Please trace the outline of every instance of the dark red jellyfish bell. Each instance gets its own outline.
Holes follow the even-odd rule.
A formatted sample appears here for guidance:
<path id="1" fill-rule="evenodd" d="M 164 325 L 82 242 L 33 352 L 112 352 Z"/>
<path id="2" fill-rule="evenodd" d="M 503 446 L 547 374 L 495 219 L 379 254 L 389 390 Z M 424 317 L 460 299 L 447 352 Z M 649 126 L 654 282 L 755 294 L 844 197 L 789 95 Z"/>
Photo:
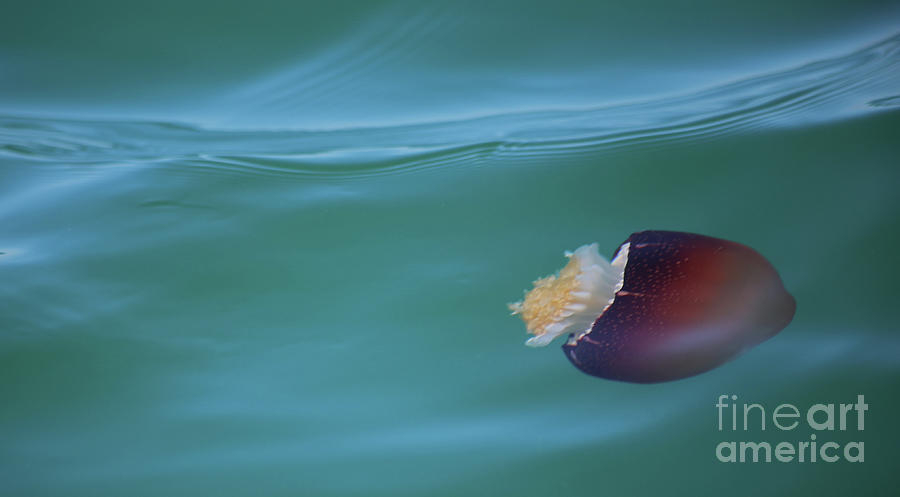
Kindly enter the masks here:
<path id="1" fill-rule="evenodd" d="M 537 280 L 522 301 L 509 305 L 514 314 L 520 314 L 532 336 L 526 343 L 532 346 L 544 346 L 558 336 L 568 334 L 568 340 L 562 347 L 565 354 L 577 368 L 590 375 L 615 380 L 645 383 L 668 381 L 692 376 L 713 369 L 751 347 L 775 335 L 790 323 L 795 311 L 795 302 L 771 264 L 755 250 L 738 243 L 697 234 L 666 231 L 645 231 L 632 234 L 617 250 L 609 263 L 599 255 L 596 244 L 586 245 L 567 255 L 569 262 L 558 274 Z"/>

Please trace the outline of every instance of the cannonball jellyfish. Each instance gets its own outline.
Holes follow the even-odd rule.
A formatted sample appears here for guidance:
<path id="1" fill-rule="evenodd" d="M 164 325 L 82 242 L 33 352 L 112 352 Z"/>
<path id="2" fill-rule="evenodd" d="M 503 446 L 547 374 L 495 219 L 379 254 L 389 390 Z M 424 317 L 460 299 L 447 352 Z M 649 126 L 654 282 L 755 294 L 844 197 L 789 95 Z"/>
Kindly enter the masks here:
<path id="1" fill-rule="evenodd" d="M 641 231 L 633 234 L 620 245 L 609 262 L 599 255 L 597 244 L 585 245 L 567 254 L 569 263 L 556 274 L 536 280 L 522 301 L 508 305 L 510 310 L 524 320 L 528 333 L 534 335 L 525 343 L 530 346 L 545 346 L 558 336 L 568 335 L 563 351 L 572 364 L 583 372 L 597 377 L 628 382 L 651 383 L 680 379 L 709 371 L 778 333 L 792 321 L 796 305 L 773 266 L 755 250 L 739 243 L 697 234 L 668 231 Z"/>

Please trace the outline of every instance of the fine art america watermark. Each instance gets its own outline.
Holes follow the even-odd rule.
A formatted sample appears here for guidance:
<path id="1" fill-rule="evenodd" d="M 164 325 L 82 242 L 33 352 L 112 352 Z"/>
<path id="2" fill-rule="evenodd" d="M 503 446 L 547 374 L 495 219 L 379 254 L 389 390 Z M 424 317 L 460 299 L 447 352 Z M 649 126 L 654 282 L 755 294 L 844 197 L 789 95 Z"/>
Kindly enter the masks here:
<path id="1" fill-rule="evenodd" d="M 849 432 L 861 435 L 865 427 L 865 414 L 869 406 L 865 401 L 864 395 L 858 395 L 855 403 L 815 404 L 803 410 L 792 404 L 781 404 L 772 409 L 756 403 L 738 403 L 738 395 L 720 395 L 715 405 L 718 416 L 718 430 L 736 435 L 752 430 L 800 433 L 811 431 L 807 440 L 794 440 L 777 442 L 726 440 L 718 443 L 715 450 L 717 459 L 722 462 L 796 462 L 800 463 L 821 461 L 831 463 L 841 460 L 852 462 L 864 462 L 864 442 L 860 440 L 841 444 L 828 439 L 827 435 L 837 432 Z M 808 429 L 792 431 L 801 426 Z"/>

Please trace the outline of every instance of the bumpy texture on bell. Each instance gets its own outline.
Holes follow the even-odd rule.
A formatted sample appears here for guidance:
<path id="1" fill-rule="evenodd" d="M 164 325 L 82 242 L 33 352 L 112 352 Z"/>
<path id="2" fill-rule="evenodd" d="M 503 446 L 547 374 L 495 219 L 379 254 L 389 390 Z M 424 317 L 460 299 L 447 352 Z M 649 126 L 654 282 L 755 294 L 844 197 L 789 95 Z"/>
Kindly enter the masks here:
<path id="1" fill-rule="evenodd" d="M 645 383 L 674 380 L 702 373 L 722 364 L 747 349 L 773 336 L 790 323 L 795 311 L 795 299 L 786 291 L 778 274 L 769 262 L 753 249 L 738 243 L 697 234 L 663 231 L 646 231 L 632 234 L 623 244 L 628 250 L 622 287 L 616 292 L 613 302 L 595 321 L 589 331 L 578 336 L 573 334 L 562 348 L 572 363 L 585 373 L 607 379 Z"/>

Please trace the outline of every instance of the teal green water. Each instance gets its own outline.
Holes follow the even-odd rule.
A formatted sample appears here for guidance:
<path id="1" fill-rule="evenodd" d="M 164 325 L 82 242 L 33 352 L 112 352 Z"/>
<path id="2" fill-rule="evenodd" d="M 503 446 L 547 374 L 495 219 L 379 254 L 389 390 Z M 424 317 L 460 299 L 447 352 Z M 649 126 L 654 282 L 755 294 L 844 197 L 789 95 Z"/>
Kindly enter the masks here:
<path id="1" fill-rule="evenodd" d="M 659 1 L 625 4 L 566 2 L 343 2 L 312 4 L 270 2 L 36 3 L 8 8 L 0 24 L 0 494 L 13 496 L 334 495 L 892 495 L 898 485 L 900 334 L 897 245 L 900 241 L 900 9 L 893 2 L 695 2 L 678 6 Z M 606 257 L 632 232 L 647 229 L 692 231 L 747 243 L 771 259 L 799 304 L 794 322 L 781 334 L 721 368 L 687 380 L 637 386 L 587 377 L 571 366 L 557 347 L 526 349 L 524 326 L 505 309 L 533 280 L 562 266 L 564 251 L 595 240 Z M 819 441 L 865 442 L 865 462 L 721 463 L 715 456 L 719 441 L 807 441 L 812 430 L 719 432 L 715 402 L 724 393 L 764 405 L 869 402 L 864 431 L 818 432 Z"/>

